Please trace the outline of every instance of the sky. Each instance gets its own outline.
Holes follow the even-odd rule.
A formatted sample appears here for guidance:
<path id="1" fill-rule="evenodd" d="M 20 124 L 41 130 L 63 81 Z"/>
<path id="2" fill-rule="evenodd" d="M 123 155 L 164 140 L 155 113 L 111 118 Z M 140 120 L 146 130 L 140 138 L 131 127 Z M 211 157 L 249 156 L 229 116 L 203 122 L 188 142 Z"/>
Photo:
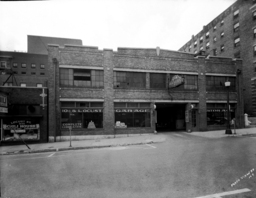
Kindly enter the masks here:
<path id="1" fill-rule="evenodd" d="M 48 1 L 26 1 L 6 2 L 0 1 L 0 51 L 12 51 L 27 52 L 27 35 L 34 35 L 65 38 L 81 39 L 84 46 L 95 46 L 101 49 L 112 49 L 116 51 L 118 47 L 137 48 L 154 48 L 158 47 L 169 50 L 177 50 L 190 40 L 192 35 L 195 35 L 202 30 L 203 26 L 206 25 L 236 1 L 234 0 L 71 0 L 52 0 Z"/>

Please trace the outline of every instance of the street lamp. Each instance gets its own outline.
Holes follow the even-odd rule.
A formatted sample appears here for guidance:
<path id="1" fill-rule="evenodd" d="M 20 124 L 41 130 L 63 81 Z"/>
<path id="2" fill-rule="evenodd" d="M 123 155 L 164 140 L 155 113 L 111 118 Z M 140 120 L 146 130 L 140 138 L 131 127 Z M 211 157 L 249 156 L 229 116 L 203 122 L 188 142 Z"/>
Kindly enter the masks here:
<path id="1" fill-rule="evenodd" d="M 226 82 L 225 83 L 225 87 L 227 87 L 227 127 L 225 133 L 226 134 L 232 134 L 232 132 L 230 128 L 230 116 L 229 101 L 229 88 L 231 83 L 228 81 Z"/>

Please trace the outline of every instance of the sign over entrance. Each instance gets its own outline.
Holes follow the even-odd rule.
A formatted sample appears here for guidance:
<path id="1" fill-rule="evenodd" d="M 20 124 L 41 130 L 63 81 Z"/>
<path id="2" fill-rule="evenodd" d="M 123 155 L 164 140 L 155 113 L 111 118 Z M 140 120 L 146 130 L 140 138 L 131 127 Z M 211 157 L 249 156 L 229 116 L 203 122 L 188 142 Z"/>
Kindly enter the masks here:
<path id="1" fill-rule="evenodd" d="M 170 81 L 169 84 L 169 88 L 173 88 L 178 86 L 184 83 L 184 78 L 183 77 L 178 75 L 174 75 Z"/>

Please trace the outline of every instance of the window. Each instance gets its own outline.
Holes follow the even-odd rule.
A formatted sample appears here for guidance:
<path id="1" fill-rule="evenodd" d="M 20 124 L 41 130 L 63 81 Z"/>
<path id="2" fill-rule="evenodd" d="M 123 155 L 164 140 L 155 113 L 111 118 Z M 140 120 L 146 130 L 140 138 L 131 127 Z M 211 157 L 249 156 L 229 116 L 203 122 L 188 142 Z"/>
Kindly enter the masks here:
<path id="1" fill-rule="evenodd" d="M 197 50 L 195 50 L 194 54 L 197 54 Z"/>
<path id="2" fill-rule="evenodd" d="M 238 22 L 234 24 L 234 32 L 237 32 L 239 29 L 239 22 Z"/>
<path id="3" fill-rule="evenodd" d="M 220 25 L 222 25 L 220 26 L 224 25 L 224 20 L 222 20 Z"/>
<path id="4" fill-rule="evenodd" d="M 150 88 L 154 88 L 159 89 L 157 88 L 161 89 L 162 87 L 162 89 L 166 88 L 166 74 L 158 73 L 150 73 Z"/>
<path id="5" fill-rule="evenodd" d="M 207 106 L 207 125 L 224 126 L 227 124 L 227 104 L 225 103 L 208 103 Z M 230 114 L 232 120 L 235 116 L 235 104 L 230 103 Z"/>
<path id="6" fill-rule="evenodd" d="M 194 47 L 198 46 L 197 45 L 197 41 L 194 42 Z"/>
<path id="7" fill-rule="evenodd" d="M 213 49 L 213 55 L 216 56 L 217 56 L 217 49 Z"/>
<path id="8" fill-rule="evenodd" d="M 254 28 L 253 31 L 253 37 L 256 38 L 256 28 Z"/>
<path id="9" fill-rule="evenodd" d="M 221 32 L 220 36 L 222 37 L 220 38 L 224 37 L 224 32 Z"/>
<path id="10" fill-rule="evenodd" d="M 201 46 L 200 49 L 200 51 L 203 51 L 203 46 Z"/>
<path id="11" fill-rule="evenodd" d="M 61 127 L 66 129 L 70 126 L 74 129 L 92 129 L 103 128 L 103 102 L 61 102 Z"/>
<path id="12" fill-rule="evenodd" d="M 210 35 L 209 30 L 206 34 L 205 38 L 206 37 L 207 40 L 209 37 L 209 33 Z"/>
<path id="13" fill-rule="evenodd" d="M 253 53 L 255 57 L 256 55 L 256 44 L 253 48 Z"/>
<path id="14" fill-rule="evenodd" d="M 17 63 L 13 63 L 13 68 L 17 68 L 18 64 Z"/>
<path id="15" fill-rule="evenodd" d="M 201 44 L 203 41 L 203 36 L 201 36 L 199 40 Z"/>
<path id="16" fill-rule="evenodd" d="M 233 14 L 233 18 L 236 19 L 234 18 L 238 18 L 239 14 L 239 10 L 236 10 Z"/>
<path id="17" fill-rule="evenodd" d="M 36 87 L 42 87 L 44 86 L 40 83 L 36 84 Z"/>
<path id="18" fill-rule="evenodd" d="M 36 72 L 31 72 L 31 75 L 36 75 Z"/>
<path id="19" fill-rule="evenodd" d="M 36 68 L 36 64 L 32 63 L 31 66 L 32 69 Z"/>
<path id="20" fill-rule="evenodd" d="M 255 20 L 256 18 L 256 11 L 254 11 L 253 14 L 253 20 Z"/>
<path id="21" fill-rule="evenodd" d="M 146 88 L 146 73 L 138 72 L 121 72 L 117 71 L 115 72 L 114 73 L 114 88 Z"/>
<path id="22" fill-rule="evenodd" d="M 150 103 L 114 103 L 115 115 L 115 127 L 118 128 L 140 127 L 149 127 L 151 126 L 151 122 L 150 111 L 151 113 Z"/>
<path id="23" fill-rule="evenodd" d="M 0 64 L 1 68 L 7 68 L 7 62 L 3 61 L 1 61 Z"/>
<path id="24" fill-rule="evenodd" d="M 209 49 L 210 47 L 210 43 L 208 41 L 206 44 L 206 49 Z"/>
<path id="25" fill-rule="evenodd" d="M 240 45 L 240 38 L 239 37 L 235 39 L 234 42 L 234 47 L 236 47 Z"/>
<path id="26" fill-rule="evenodd" d="M 235 77 L 219 76 L 206 76 L 206 90 L 209 91 L 224 91 L 226 90 L 225 83 L 226 81 L 230 81 L 231 82 L 230 89 L 231 91 L 235 91 L 236 89 L 236 79 Z"/>
<path id="27" fill-rule="evenodd" d="M 103 79 L 103 70 L 98 70 L 78 69 L 67 69 L 61 68 L 60 71 L 60 85 L 62 86 L 81 87 L 103 87 L 104 82 Z"/>
<path id="28" fill-rule="evenodd" d="M 25 75 L 27 73 L 24 71 L 22 71 L 21 74 Z"/>
<path id="29" fill-rule="evenodd" d="M 217 40 L 216 35 L 213 39 L 213 41 L 214 43 L 218 41 Z"/>
<path id="30" fill-rule="evenodd" d="M 45 69 L 45 65 L 43 64 L 41 64 L 40 67 L 40 69 Z"/>
<path id="31" fill-rule="evenodd" d="M 191 51 L 191 47 L 190 45 L 188 51 L 190 52 Z"/>
<path id="32" fill-rule="evenodd" d="M 41 72 L 40 75 L 45 75 L 45 73 L 43 72 Z"/>
<path id="33" fill-rule="evenodd" d="M 198 83 L 197 76 L 193 75 L 186 75 L 185 78 L 184 88 L 186 89 L 193 90 L 197 90 L 198 86 Z"/>
<path id="34" fill-rule="evenodd" d="M 213 30 L 214 32 L 217 28 L 215 25 L 213 28 Z"/>
<path id="35" fill-rule="evenodd" d="M 220 47 L 220 51 L 223 52 L 224 52 L 224 45 L 221 45 Z"/>
<path id="36" fill-rule="evenodd" d="M 22 87 L 26 87 L 26 83 L 20 83 L 21 88 Z"/>
<path id="37" fill-rule="evenodd" d="M 24 63 L 22 63 L 21 66 L 22 68 L 26 68 L 26 64 Z"/>
<path id="38" fill-rule="evenodd" d="M 234 54 L 234 58 L 241 58 L 240 53 L 240 51 L 239 51 Z"/>

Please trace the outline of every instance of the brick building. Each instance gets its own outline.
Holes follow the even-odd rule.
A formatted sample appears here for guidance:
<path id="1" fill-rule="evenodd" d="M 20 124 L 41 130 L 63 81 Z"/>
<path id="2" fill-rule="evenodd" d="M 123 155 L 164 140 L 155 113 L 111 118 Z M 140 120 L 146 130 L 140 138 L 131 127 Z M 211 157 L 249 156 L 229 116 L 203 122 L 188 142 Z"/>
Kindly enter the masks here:
<path id="1" fill-rule="evenodd" d="M 202 28 L 204 29 L 195 35 L 183 46 L 178 50 L 197 54 L 199 51 L 204 51 L 211 56 L 232 57 L 243 60 L 243 69 L 244 93 L 245 113 L 256 116 L 256 80 L 255 82 L 256 74 L 256 0 L 238 0 L 222 13 Z"/>
<path id="2" fill-rule="evenodd" d="M 116 51 L 108 49 L 100 50 L 96 47 L 76 46 L 67 45 L 63 48 L 56 45 L 49 45 L 48 63 L 49 85 L 49 128 L 50 139 L 56 141 L 68 137 L 70 126 L 72 130 L 72 135 L 76 138 L 83 138 L 87 135 L 100 135 L 142 133 L 151 133 L 155 131 L 201 131 L 226 128 L 227 108 L 227 88 L 223 85 L 227 80 L 231 82 L 230 93 L 230 105 L 231 117 L 237 120 L 237 127 L 244 127 L 243 116 L 243 108 L 242 79 L 241 75 L 242 61 L 229 58 L 210 57 L 181 52 L 156 49 L 142 49 L 120 48 Z"/>

